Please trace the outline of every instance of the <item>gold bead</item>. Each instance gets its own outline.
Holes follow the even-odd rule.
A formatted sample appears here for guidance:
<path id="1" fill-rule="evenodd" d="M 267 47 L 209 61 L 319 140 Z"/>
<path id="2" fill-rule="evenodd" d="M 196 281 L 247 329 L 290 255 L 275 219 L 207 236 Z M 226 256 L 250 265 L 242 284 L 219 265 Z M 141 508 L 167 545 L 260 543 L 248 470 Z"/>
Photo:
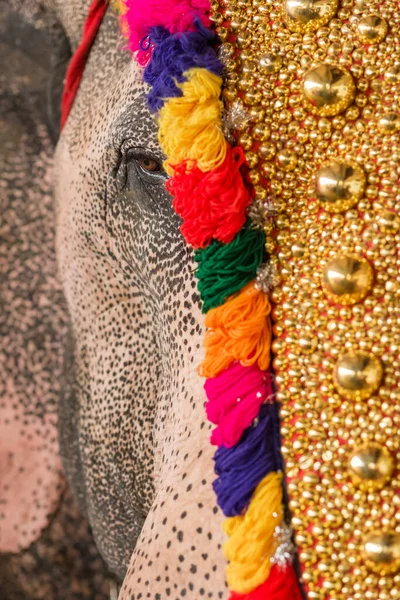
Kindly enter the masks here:
<path id="1" fill-rule="evenodd" d="M 392 532 L 383 532 L 378 531 L 370 533 L 366 537 L 363 546 L 363 554 L 368 568 L 372 571 L 382 576 L 396 573 L 400 568 L 400 533 Z"/>
<path id="2" fill-rule="evenodd" d="M 357 28 L 359 37 L 361 41 L 367 44 L 379 43 L 384 39 L 387 33 L 388 27 L 387 23 L 384 19 L 377 15 L 369 15 L 360 19 Z"/>
<path id="3" fill-rule="evenodd" d="M 377 220 L 378 224 L 381 231 L 385 233 L 395 233 L 399 230 L 400 226 L 400 218 L 398 214 L 390 210 L 385 210 L 378 214 Z"/>
<path id="4" fill-rule="evenodd" d="M 250 169 L 254 168 L 257 165 L 258 161 L 258 157 L 256 153 L 249 151 L 247 152 L 245 152 L 246 163 Z"/>
<path id="5" fill-rule="evenodd" d="M 248 90 L 244 95 L 244 100 L 246 104 L 253 105 L 259 104 L 261 99 L 261 93 L 257 90 L 251 89 L 253 90 Z"/>
<path id="6" fill-rule="evenodd" d="M 374 442 L 371 442 L 357 448 L 350 457 L 349 464 L 349 472 L 355 485 L 364 491 L 371 492 L 382 489 L 390 479 L 394 469 L 394 461 L 388 450 L 384 447 Z"/>
<path id="7" fill-rule="evenodd" d="M 356 303 L 363 299 L 371 289 L 373 281 L 373 271 L 368 261 L 360 257 L 353 255 L 338 255 L 329 261 L 323 270 L 322 277 L 323 286 L 327 294 L 338 302 L 345 305 L 351 305 Z"/>
<path id="8" fill-rule="evenodd" d="M 338 392 L 344 397 L 350 400 L 363 400 L 369 398 L 378 388 L 381 382 L 383 375 L 383 371 L 381 363 L 374 355 L 363 352 L 351 352 L 342 356 L 338 361 L 334 369 L 333 377 L 335 386 Z"/>
<path id="9" fill-rule="evenodd" d="M 223 91 L 223 98 L 228 102 L 232 102 L 236 99 L 237 95 L 237 90 L 234 88 L 225 87 Z"/>
<path id="10" fill-rule="evenodd" d="M 304 243 L 299 241 L 292 244 L 291 249 L 293 257 L 297 257 L 300 258 L 304 256 L 307 250 L 307 248 L 305 244 Z"/>
<path id="11" fill-rule="evenodd" d="M 321 116 L 335 116 L 345 111 L 354 100 L 356 89 L 353 79 L 349 72 L 342 67 L 325 64 L 320 64 L 307 72 L 304 78 L 303 85 L 303 92 L 308 109 L 312 112 Z"/>
<path id="12" fill-rule="evenodd" d="M 266 160 L 270 160 L 275 155 L 276 151 L 276 147 L 272 143 L 268 142 L 260 145 L 259 149 L 259 153 L 262 158 Z"/>
<path id="13" fill-rule="evenodd" d="M 285 10 L 284 15 L 285 22 L 291 31 L 298 32 L 307 32 L 314 31 L 327 23 L 336 13 L 338 6 L 338 0 L 285 0 L 284 5 Z"/>
<path id="14" fill-rule="evenodd" d="M 253 132 L 254 138 L 264 141 L 269 138 L 271 132 L 267 124 L 263 123 L 259 123 L 254 127 Z"/>
<path id="15" fill-rule="evenodd" d="M 282 59 L 279 55 L 271 53 L 264 53 L 259 59 L 259 65 L 263 73 L 264 72 L 270 74 L 277 72 L 281 68 L 282 64 Z"/>
<path id="16" fill-rule="evenodd" d="M 297 163 L 297 156 L 292 152 L 288 150 L 283 150 L 277 153 L 277 161 L 280 168 L 284 171 L 292 171 L 296 167 Z"/>
<path id="17" fill-rule="evenodd" d="M 378 123 L 380 131 L 384 134 L 391 134 L 396 132 L 400 130 L 400 115 L 394 112 L 388 112 L 380 117 Z"/>
<path id="18" fill-rule="evenodd" d="M 314 352 L 318 344 L 318 342 L 317 338 L 310 336 L 306 334 L 303 334 L 299 336 L 299 338 L 298 342 L 300 349 L 300 351 L 305 354 L 310 354 Z"/>
<path id="19" fill-rule="evenodd" d="M 243 133 L 239 136 L 238 141 L 238 143 L 245 151 L 250 150 L 253 144 L 253 140 L 251 136 L 247 133 Z"/>
<path id="20" fill-rule="evenodd" d="M 316 195 L 327 212 L 341 212 L 354 206 L 362 198 L 366 185 L 366 178 L 364 172 L 358 165 L 351 163 L 346 163 L 334 161 L 323 166 L 318 172 L 316 178 Z"/>

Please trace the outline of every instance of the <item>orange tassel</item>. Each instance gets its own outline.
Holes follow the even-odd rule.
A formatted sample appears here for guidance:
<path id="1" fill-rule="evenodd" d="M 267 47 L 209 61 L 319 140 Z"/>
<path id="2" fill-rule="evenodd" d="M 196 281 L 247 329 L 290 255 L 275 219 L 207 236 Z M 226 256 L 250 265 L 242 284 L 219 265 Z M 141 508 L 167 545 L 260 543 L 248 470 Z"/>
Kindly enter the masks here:
<path id="1" fill-rule="evenodd" d="M 270 361 L 271 325 L 269 316 L 271 308 L 266 294 L 261 290 L 257 290 L 252 281 L 237 295 L 231 296 L 223 305 L 209 311 L 206 316 L 205 323 L 207 329 L 204 344 L 206 350 L 204 362 L 199 366 L 199 375 L 208 378 L 215 377 L 235 360 L 239 360 L 244 367 L 257 363 L 261 370 L 267 370 Z"/>

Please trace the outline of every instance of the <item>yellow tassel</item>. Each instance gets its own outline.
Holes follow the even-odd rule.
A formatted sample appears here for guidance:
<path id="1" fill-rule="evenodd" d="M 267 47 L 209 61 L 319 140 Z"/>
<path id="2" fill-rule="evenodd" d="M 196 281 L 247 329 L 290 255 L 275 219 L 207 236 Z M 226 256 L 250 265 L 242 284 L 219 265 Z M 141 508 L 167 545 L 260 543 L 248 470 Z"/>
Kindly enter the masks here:
<path id="1" fill-rule="evenodd" d="M 199 375 L 208 378 L 215 377 L 235 360 L 239 360 L 243 366 L 249 366 L 257 362 L 260 369 L 267 370 L 270 361 L 271 327 L 269 315 L 271 308 L 265 292 L 256 289 L 253 281 L 241 290 L 240 294 L 232 296 L 222 305 L 209 311 L 206 316 L 205 321 L 206 331 L 204 343 L 206 351 L 204 360 L 199 369 Z"/>
<path id="2" fill-rule="evenodd" d="M 276 550 L 274 534 L 275 528 L 283 520 L 282 497 L 282 474 L 277 471 L 266 476 L 257 487 L 246 513 L 242 516 L 238 516 L 226 519 L 224 523 L 224 531 L 230 538 L 224 545 L 224 552 L 226 557 L 230 562 L 226 571 L 229 589 L 241 594 L 247 594 L 267 580 L 271 567 L 271 558 Z"/>
<path id="3" fill-rule="evenodd" d="M 222 82 L 221 78 L 205 69 L 195 68 L 186 72 L 187 81 L 178 85 L 183 93 L 183 97 L 171 98 L 166 102 L 160 112 L 159 121 L 159 141 L 167 157 L 165 167 L 168 174 L 173 175 L 173 169 L 168 165 L 177 165 L 185 160 L 196 161 L 200 171 L 209 171 L 221 165 L 225 158 L 227 143 L 222 131 L 221 122 L 222 104 L 219 99 L 221 91 Z"/>

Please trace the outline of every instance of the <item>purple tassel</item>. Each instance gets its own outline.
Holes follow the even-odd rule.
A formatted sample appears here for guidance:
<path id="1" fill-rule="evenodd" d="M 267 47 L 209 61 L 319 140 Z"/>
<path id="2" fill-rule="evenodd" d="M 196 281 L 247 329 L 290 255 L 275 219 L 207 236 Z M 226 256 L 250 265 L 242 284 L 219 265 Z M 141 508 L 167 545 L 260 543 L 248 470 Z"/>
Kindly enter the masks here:
<path id="1" fill-rule="evenodd" d="M 267 403 L 262 406 L 255 424 L 245 430 L 238 444 L 232 448 L 220 447 L 214 455 L 215 471 L 218 477 L 212 484 L 217 497 L 217 501 L 225 516 L 235 516 L 243 513 L 250 501 L 256 487 L 268 473 L 282 469 L 282 464 L 280 452 L 280 445 L 278 411 L 276 403 Z"/>
<path id="2" fill-rule="evenodd" d="M 198 31 L 175 34 L 171 35 L 164 27 L 155 27 L 151 28 L 148 42 L 154 45 L 151 61 L 145 69 L 144 74 L 144 81 L 153 87 L 148 96 L 148 102 L 150 109 L 154 112 L 160 111 L 166 98 L 182 96 L 182 92 L 176 84 L 185 82 L 184 72 L 192 68 L 204 68 L 216 74 L 221 75 L 223 70 L 223 65 L 217 57 L 215 50 L 209 45 L 215 41 L 215 34 L 198 23 Z"/>

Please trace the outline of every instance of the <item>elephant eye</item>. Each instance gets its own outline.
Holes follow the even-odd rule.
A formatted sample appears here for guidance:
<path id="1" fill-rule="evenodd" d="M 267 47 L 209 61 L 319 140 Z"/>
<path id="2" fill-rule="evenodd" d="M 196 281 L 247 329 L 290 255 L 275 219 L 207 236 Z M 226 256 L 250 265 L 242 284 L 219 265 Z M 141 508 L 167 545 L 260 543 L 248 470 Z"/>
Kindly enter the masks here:
<path id="1" fill-rule="evenodd" d="M 140 167 L 145 171 L 149 173 L 161 173 L 163 170 L 162 166 L 160 162 L 155 160 L 148 157 L 142 157 L 137 159 L 137 161 Z"/>
<path id="2" fill-rule="evenodd" d="M 139 149 L 130 149 L 126 155 L 127 183 L 130 188 L 133 189 L 138 179 L 149 185 L 157 185 L 165 182 L 167 175 L 163 167 L 162 158 L 150 152 Z"/>

